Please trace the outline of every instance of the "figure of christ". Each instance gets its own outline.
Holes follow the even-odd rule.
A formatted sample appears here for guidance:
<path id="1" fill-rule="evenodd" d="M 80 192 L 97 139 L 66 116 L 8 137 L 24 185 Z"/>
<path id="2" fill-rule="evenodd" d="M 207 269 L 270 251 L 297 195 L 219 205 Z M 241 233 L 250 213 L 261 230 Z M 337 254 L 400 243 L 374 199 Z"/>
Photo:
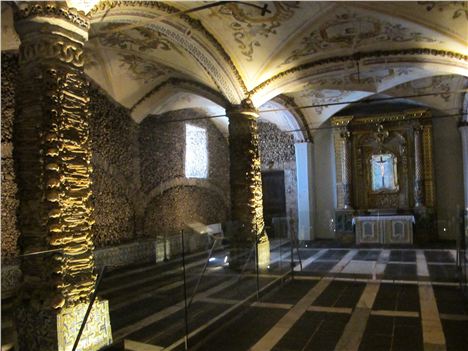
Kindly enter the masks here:
<path id="1" fill-rule="evenodd" d="M 395 160 L 394 156 L 390 154 L 380 154 L 378 155 L 373 155 L 372 158 L 371 174 L 372 180 L 372 191 L 395 190 L 396 187 L 395 182 L 394 164 Z"/>
<path id="2" fill-rule="evenodd" d="M 388 160 L 383 160 L 382 155 L 380 156 L 380 160 L 376 161 L 380 166 L 381 179 L 381 183 L 380 188 L 385 188 L 385 164 L 386 164 Z"/>

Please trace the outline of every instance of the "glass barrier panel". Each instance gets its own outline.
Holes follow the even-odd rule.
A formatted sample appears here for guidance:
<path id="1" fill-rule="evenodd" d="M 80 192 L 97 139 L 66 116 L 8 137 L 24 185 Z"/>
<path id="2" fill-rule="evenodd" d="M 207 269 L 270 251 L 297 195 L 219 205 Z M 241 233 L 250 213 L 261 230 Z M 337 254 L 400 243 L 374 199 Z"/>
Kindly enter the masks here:
<path id="1" fill-rule="evenodd" d="M 109 304 L 110 315 L 114 344 L 131 348 L 137 345 L 151 345 L 160 347 L 164 349 L 178 339 L 183 338 L 185 334 L 184 285 L 182 247 L 181 234 L 180 233 L 168 233 L 159 236 L 154 240 L 148 241 L 148 245 L 154 245 L 153 249 L 155 256 L 151 262 L 146 262 L 120 267 L 109 267 L 103 279 L 98 292 L 99 298 L 107 300 Z M 185 265 L 200 265 L 201 254 L 196 253 L 188 253 L 185 257 Z"/>

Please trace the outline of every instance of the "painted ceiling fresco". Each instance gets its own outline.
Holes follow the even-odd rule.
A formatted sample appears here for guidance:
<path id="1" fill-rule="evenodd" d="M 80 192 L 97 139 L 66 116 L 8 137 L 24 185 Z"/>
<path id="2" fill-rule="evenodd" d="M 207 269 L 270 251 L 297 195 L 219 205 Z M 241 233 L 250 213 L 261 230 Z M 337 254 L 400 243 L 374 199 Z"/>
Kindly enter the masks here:
<path id="1" fill-rule="evenodd" d="M 317 1 L 261 2 L 228 2 L 219 6 L 209 1 L 115 1 L 103 0 L 90 12 L 91 20 L 90 38 L 86 46 L 86 73 L 117 101 L 136 113 L 136 120 L 141 120 L 145 114 L 159 112 L 175 106 L 194 105 L 194 101 L 206 104 L 207 95 L 218 96 L 216 103 L 223 109 L 227 103 L 236 104 L 249 96 L 257 107 L 279 105 L 271 101 L 280 95 L 293 100 L 296 105 L 323 105 L 303 110 L 307 124 L 316 125 L 321 123 L 345 106 L 342 102 L 359 100 L 377 94 L 400 97 L 437 88 L 441 95 L 431 99 L 420 99 L 419 103 L 428 104 L 440 109 L 455 108 L 462 98 L 463 92 L 453 94 L 452 89 L 465 90 L 468 73 L 468 2 L 434 2 L 430 1 L 410 2 L 323 2 Z M 12 35 L 4 35 L 12 27 L 7 12 L 2 5 L 2 37 L 2 51 L 18 45 L 18 40 Z M 184 94 L 189 92 L 205 98 L 188 100 L 187 95 L 176 95 L 178 86 L 176 82 L 184 82 Z M 283 129 L 291 127 L 291 123 L 277 120 Z M 161 103 L 156 100 L 162 96 L 169 100 Z M 267 119 L 274 119 L 276 114 L 270 114 Z"/>

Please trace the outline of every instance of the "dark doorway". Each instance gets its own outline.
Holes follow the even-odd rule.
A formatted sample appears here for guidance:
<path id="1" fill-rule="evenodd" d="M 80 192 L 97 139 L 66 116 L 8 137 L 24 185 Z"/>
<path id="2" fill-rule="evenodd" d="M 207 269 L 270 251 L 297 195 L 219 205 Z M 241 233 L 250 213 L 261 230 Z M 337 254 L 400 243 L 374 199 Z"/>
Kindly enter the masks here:
<path id="1" fill-rule="evenodd" d="M 268 233 L 272 233 L 270 229 L 272 225 L 273 218 L 280 217 L 286 217 L 285 185 L 284 184 L 284 171 L 272 171 L 262 172 L 263 203 L 265 225 Z"/>

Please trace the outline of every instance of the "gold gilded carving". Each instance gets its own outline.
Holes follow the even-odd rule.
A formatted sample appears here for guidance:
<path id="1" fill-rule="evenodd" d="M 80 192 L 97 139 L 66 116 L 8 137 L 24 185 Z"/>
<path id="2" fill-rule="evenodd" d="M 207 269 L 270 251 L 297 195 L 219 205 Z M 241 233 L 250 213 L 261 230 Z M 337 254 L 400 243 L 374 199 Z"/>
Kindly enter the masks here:
<path id="1" fill-rule="evenodd" d="M 337 204 L 339 209 L 346 206 L 347 191 L 351 191 L 353 204 L 356 209 L 392 208 L 409 209 L 415 205 L 432 207 L 434 193 L 433 189 L 432 176 L 427 175 L 433 170 L 426 162 L 431 147 L 425 146 L 430 138 L 428 137 L 431 126 L 431 118 L 430 111 L 426 109 L 414 109 L 395 113 L 361 116 L 347 116 L 331 118 L 331 123 L 334 129 L 337 193 Z M 393 174 L 396 187 L 395 191 L 381 192 L 372 191 L 372 169 L 368 160 L 374 155 L 383 155 L 394 155 Z M 352 141 L 353 179 L 351 188 L 347 190 L 345 181 L 346 177 L 344 163 L 346 159 L 345 142 L 348 131 L 352 132 Z M 413 134 L 413 125 L 422 125 L 423 135 L 422 155 L 418 156 L 415 155 L 417 141 Z M 376 164 L 375 174 L 382 173 Z M 385 186 L 389 185 L 390 179 L 385 179 Z M 385 172 L 390 171 L 389 167 Z"/>
<path id="2" fill-rule="evenodd" d="M 331 118 L 331 122 L 332 126 L 338 127 L 346 127 L 353 119 L 352 115 L 351 117 L 333 117 Z"/>
<path id="3" fill-rule="evenodd" d="M 335 162 L 336 170 L 335 174 L 336 180 L 337 204 L 337 208 L 346 208 L 351 209 L 351 205 L 352 201 L 351 196 L 351 181 L 352 181 L 350 149 L 351 139 L 352 136 L 348 128 L 349 123 L 352 121 L 353 117 L 341 117 L 339 118 L 335 117 L 331 118 L 331 123 L 333 127 L 336 127 L 334 133 Z"/>
<path id="4" fill-rule="evenodd" d="M 430 115 L 427 110 L 419 109 L 409 110 L 402 112 L 389 113 L 385 113 L 377 115 L 371 115 L 360 117 L 355 117 L 354 119 L 351 117 L 337 117 L 331 120 L 334 126 L 339 126 L 352 120 L 352 125 L 368 125 L 372 126 L 376 125 L 383 125 L 388 123 L 405 121 L 414 120 L 420 120 L 430 118 Z"/>
<path id="5" fill-rule="evenodd" d="M 382 148 L 382 145 L 389 136 L 389 131 L 385 129 L 384 128 L 382 124 L 379 124 L 377 128 L 377 130 L 375 134 L 374 132 L 375 139 L 378 141 L 380 149 Z"/>
<path id="6" fill-rule="evenodd" d="M 434 190 L 433 171 L 433 166 L 432 133 L 432 125 L 424 125 L 422 138 L 423 138 L 422 150 L 423 154 L 424 176 L 425 198 L 427 208 L 428 207 L 434 207 L 434 196 L 435 188 Z"/>

